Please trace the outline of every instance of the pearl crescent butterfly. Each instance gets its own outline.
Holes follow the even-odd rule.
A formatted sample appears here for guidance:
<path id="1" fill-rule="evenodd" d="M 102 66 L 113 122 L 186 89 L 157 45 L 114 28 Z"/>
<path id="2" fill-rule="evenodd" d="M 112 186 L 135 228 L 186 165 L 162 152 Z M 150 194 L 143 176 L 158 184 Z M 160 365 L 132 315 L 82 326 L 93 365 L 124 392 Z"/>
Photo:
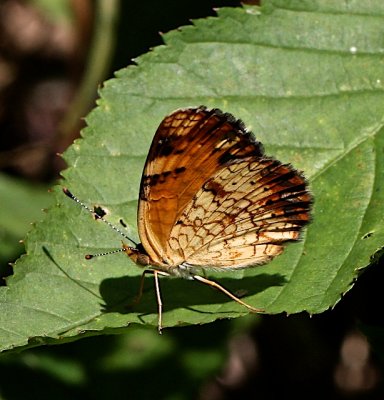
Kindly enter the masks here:
<path id="1" fill-rule="evenodd" d="M 143 274 L 154 273 L 159 315 L 158 326 L 160 333 L 162 326 L 162 304 L 159 287 L 158 275 L 173 275 L 202 282 L 218 289 L 253 312 L 263 311 L 246 303 L 216 282 L 200 275 L 205 270 L 229 271 L 265 264 L 281 253 L 285 242 L 299 240 L 301 229 L 309 222 L 312 199 L 305 177 L 290 165 L 264 155 L 263 147 L 245 127 L 243 123 L 232 116 L 217 109 L 202 107 L 177 110 L 164 118 L 154 136 L 145 164 L 140 186 L 138 209 L 138 231 L 141 243 L 133 247 L 123 243 L 122 250 L 137 264 L 146 268 Z M 66 194 L 90 210 L 65 188 Z M 144 279 L 142 279 L 139 298 L 142 292 Z"/>

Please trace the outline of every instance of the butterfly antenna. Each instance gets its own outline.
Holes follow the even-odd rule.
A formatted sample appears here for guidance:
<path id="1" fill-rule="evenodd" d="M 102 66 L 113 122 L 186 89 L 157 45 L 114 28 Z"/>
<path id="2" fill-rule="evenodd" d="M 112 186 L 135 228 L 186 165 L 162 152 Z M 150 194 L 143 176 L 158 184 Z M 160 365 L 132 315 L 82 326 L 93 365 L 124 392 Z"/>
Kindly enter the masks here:
<path id="1" fill-rule="evenodd" d="M 77 203 L 82 207 L 92 214 L 98 219 L 102 221 L 106 224 L 116 232 L 136 246 L 139 245 L 129 237 L 122 231 L 114 225 L 95 212 L 89 207 L 84 203 L 81 201 L 66 188 L 64 186 L 63 190 L 64 194 L 73 200 Z M 113 254 L 124 251 L 124 247 L 110 252 L 91 255 L 86 255 L 86 259 L 90 259 L 94 257 L 101 256 L 109 254 Z"/>
<path id="2" fill-rule="evenodd" d="M 109 255 L 117 253 L 124 252 L 125 250 L 124 248 L 120 248 L 112 251 L 100 253 L 92 254 L 87 254 L 85 255 L 85 259 L 89 260 L 96 257 Z"/>

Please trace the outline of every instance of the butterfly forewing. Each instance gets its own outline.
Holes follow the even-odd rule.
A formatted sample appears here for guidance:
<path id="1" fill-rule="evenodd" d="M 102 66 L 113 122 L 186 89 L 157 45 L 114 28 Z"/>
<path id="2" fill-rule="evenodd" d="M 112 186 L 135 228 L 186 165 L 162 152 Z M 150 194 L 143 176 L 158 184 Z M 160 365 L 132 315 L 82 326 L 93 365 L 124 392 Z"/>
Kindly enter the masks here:
<path id="1" fill-rule="evenodd" d="M 176 265 L 180 260 L 180 250 L 170 251 L 168 244 L 171 232 L 183 212 L 206 181 L 231 159 L 240 159 L 248 156 L 257 157 L 262 156 L 262 146 L 244 128 L 242 123 L 231 116 L 218 110 L 208 110 L 204 107 L 176 111 L 164 119 L 160 125 L 154 137 L 147 159 L 143 173 L 140 191 L 138 219 L 139 233 L 143 246 L 154 263 Z"/>

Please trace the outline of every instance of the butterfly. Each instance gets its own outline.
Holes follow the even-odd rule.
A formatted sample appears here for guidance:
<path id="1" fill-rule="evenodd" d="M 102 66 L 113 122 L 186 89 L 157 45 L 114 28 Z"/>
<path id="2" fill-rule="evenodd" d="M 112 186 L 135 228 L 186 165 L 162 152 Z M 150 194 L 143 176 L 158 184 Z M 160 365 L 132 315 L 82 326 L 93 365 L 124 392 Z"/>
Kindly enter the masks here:
<path id="1" fill-rule="evenodd" d="M 248 304 L 216 282 L 201 275 L 205 270 L 230 271 L 265 264 L 283 252 L 285 242 L 298 240 L 303 227 L 309 223 L 312 198 L 305 177 L 290 165 L 264 155 L 263 145 L 245 127 L 244 123 L 228 113 L 200 106 L 196 108 L 179 109 L 164 118 L 154 136 L 145 164 L 140 185 L 138 205 L 138 232 L 141 243 L 133 246 L 123 243 L 122 249 L 133 261 L 144 269 L 138 298 L 142 295 L 144 278 L 148 272 L 154 275 L 158 307 L 158 330 L 162 330 L 162 303 L 158 275 L 172 275 L 201 282 L 217 289 L 253 312 L 264 311 Z M 70 197 L 83 205 L 66 187 L 63 191 Z"/>

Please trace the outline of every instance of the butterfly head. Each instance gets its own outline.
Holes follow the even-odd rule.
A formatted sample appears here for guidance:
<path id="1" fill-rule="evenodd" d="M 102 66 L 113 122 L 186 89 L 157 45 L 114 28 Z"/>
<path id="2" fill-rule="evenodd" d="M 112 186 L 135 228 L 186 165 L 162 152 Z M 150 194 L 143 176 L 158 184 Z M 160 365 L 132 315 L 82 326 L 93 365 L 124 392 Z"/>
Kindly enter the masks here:
<path id="1" fill-rule="evenodd" d="M 135 264 L 145 267 L 151 264 L 150 259 L 150 257 L 146 254 L 144 249 L 142 245 L 140 244 L 139 244 L 135 247 L 130 246 L 124 243 L 123 243 L 122 247 L 124 252 L 128 255 Z"/>

